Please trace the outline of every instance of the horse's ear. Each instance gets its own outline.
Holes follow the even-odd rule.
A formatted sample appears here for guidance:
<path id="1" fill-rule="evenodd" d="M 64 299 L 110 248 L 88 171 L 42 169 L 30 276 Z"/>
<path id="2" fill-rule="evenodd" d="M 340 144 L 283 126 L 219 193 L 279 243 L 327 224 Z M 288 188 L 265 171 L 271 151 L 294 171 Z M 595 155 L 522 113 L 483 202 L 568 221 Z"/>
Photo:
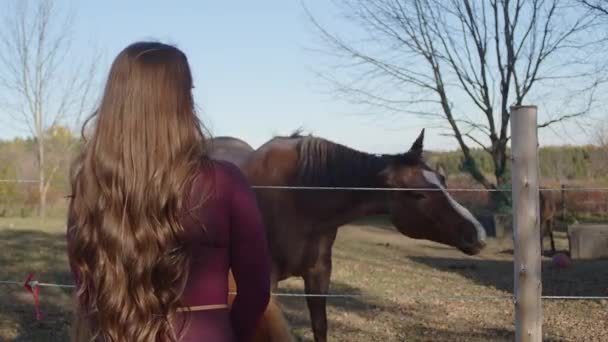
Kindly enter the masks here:
<path id="1" fill-rule="evenodd" d="M 421 156 L 423 151 L 423 143 L 425 130 L 424 127 L 418 137 L 413 144 L 410 149 L 410 151 L 415 153 Z"/>

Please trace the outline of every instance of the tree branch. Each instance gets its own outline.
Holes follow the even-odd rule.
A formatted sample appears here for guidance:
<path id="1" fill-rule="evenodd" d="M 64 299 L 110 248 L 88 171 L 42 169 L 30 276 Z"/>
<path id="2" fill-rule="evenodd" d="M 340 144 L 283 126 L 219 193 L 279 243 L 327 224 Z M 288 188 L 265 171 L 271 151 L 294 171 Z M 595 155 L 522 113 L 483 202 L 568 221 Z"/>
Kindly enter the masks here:
<path id="1" fill-rule="evenodd" d="M 420 114 L 439 113 L 463 153 L 468 172 L 486 188 L 494 185 L 479 171 L 467 144 L 471 142 L 482 147 L 492 158 L 497 184 L 505 181 L 510 105 L 523 103 L 531 96 L 544 99 L 535 91 L 558 77 L 567 82 L 564 76 L 573 75 L 574 79 L 564 86 L 584 88 L 584 82 L 592 81 L 595 75 L 575 67 L 567 51 L 590 51 L 603 41 L 590 34 L 596 19 L 572 9 L 558 0 L 496 0 L 482 1 L 460 0 L 336 0 L 337 7 L 342 11 L 338 17 L 344 21 L 336 24 L 350 24 L 356 27 L 355 35 L 341 37 L 314 18 L 309 9 L 304 8 L 314 29 L 321 38 L 329 55 L 344 62 L 326 72 L 332 76 L 323 77 L 330 85 L 351 102 L 394 113 Z M 583 115 L 581 111 L 571 111 L 578 114 L 562 116 L 561 121 Z M 472 112 L 479 114 L 480 120 L 472 120 L 466 115 Z M 561 120 L 554 119 L 542 123 L 541 128 Z M 437 116 L 428 116 L 424 119 L 438 120 Z M 484 144 L 486 135 L 490 141 Z"/>

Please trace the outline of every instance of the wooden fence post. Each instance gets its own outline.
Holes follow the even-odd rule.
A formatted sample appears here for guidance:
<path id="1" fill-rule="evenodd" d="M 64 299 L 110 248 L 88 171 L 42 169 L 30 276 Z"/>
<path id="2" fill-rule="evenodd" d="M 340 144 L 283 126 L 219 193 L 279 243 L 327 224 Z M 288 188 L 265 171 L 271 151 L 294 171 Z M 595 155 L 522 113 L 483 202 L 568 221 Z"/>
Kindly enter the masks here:
<path id="1" fill-rule="evenodd" d="M 537 117 L 537 106 L 512 106 L 511 111 L 511 138 L 512 182 L 514 238 L 514 276 L 516 338 L 516 342 L 542 342 L 542 315 L 541 296 L 542 292 L 541 265 L 539 203 L 539 175 L 538 152 Z"/>

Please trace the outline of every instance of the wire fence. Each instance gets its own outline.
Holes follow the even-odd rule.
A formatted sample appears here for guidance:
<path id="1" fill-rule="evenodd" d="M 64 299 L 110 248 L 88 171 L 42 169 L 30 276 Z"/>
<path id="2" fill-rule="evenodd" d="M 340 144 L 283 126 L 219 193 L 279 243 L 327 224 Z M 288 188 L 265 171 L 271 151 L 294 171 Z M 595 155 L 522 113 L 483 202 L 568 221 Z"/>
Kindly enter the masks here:
<path id="1" fill-rule="evenodd" d="M 311 190 L 364 191 L 427 191 L 431 192 L 435 191 L 462 192 L 512 192 L 512 190 L 508 188 L 489 188 L 449 188 L 441 189 L 436 187 L 428 188 L 423 187 L 415 188 L 377 187 L 341 187 L 319 186 L 303 186 L 271 185 L 252 185 L 251 188 L 262 189 L 293 190 Z M 608 192 L 608 187 L 540 187 L 538 191 L 545 192 L 578 191 L 587 191 Z M 23 180 L 17 179 L 0 179 L 0 183 L 39 183 L 39 180 L 27 179 Z"/>
<path id="2" fill-rule="evenodd" d="M 420 299 L 459 300 L 475 300 L 498 299 L 514 299 L 515 295 L 429 295 L 425 294 L 423 295 L 401 294 L 397 296 L 401 299 Z M 337 298 L 375 298 L 379 299 L 394 298 L 396 295 L 370 294 L 365 294 L 357 293 L 355 294 L 341 293 L 311 294 L 301 293 L 279 292 L 272 292 L 271 295 L 278 297 L 299 297 L 303 298 L 312 297 Z M 40 287 L 63 288 L 75 288 L 74 284 L 61 284 L 41 282 L 34 280 L 27 282 L 22 282 L 11 280 L 0 280 L 0 285 L 6 285 L 23 286 L 27 284 L 33 288 Z M 543 299 L 554 300 L 608 300 L 608 296 L 569 296 L 548 295 L 540 297 Z M 228 292 L 229 295 L 236 295 L 238 292 Z"/>
<path id="3" fill-rule="evenodd" d="M 511 294 L 503 295 L 463 295 L 407 294 L 391 295 L 387 294 L 335 293 L 315 294 L 284 292 L 272 292 L 271 296 L 278 297 L 307 298 L 312 297 L 335 298 L 365 298 L 384 299 L 393 298 L 419 300 L 468 300 L 472 301 L 493 300 L 510 300 L 515 301 L 515 296 Z M 501 189 L 495 188 L 491 189 L 479 188 L 450 188 L 444 189 L 436 187 L 430 188 L 400 188 L 378 187 L 332 187 L 310 186 L 287 186 L 251 185 L 253 189 L 287 190 L 310 190 L 333 191 L 392 191 L 439 192 L 443 191 L 454 192 L 500 192 L 511 193 L 512 189 Z M 8 279 L 0 281 L 0 285 L 23 287 L 31 292 L 36 302 L 38 302 L 38 292 L 40 288 L 49 288 L 72 289 L 76 286 L 72 284 L 66 284 L 43 282 L 35 280 L 20 281 Z M 566 187 L 562 186 L 551 188 L 538 188 L 543 192 L 566 192 L 579 191 L 608 192 L 608 187 Z M 541 300 L 572 300 L 601 301 L 608 300 L 608 296 L 576 296 L 542 295 Z M 10 183 L 33 184 L 40 183 L 36 179 L 0 179 L 0 183 Z M 238 293 L 230 292 L 231 296 Z"/>

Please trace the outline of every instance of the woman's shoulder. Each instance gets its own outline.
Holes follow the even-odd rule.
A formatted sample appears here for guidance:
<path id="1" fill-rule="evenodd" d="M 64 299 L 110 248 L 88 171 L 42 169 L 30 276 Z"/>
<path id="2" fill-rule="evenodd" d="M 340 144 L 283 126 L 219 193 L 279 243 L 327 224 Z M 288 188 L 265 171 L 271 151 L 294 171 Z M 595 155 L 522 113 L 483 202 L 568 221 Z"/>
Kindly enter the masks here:
<path id="1" fill-rule="evenodd" d="M 221 188 L 228 189 L 232 189 L 236 186 L 249 185 L 246 177 L 242 170 L 236 165 L 228 161 L 213 159 L 208 159 L 201 165 L 201 173 L 203 174 L 203 178 L 213 178 L 215 183 Z"/>
<path id="2" fill-rule="evenodd" d="M 244 182 L 246 182 L 246 178 L 237 166 L 231 163 L 225 161 L 209 159 L 202 159 L 197 169 L 189 186 L 188 197 L 187 201 L 188 205 L 193 207 L 199 205 L 202 197 L 207 207 L 214 207 L 218 205 L 227 205 L 233 195 Z"/>

